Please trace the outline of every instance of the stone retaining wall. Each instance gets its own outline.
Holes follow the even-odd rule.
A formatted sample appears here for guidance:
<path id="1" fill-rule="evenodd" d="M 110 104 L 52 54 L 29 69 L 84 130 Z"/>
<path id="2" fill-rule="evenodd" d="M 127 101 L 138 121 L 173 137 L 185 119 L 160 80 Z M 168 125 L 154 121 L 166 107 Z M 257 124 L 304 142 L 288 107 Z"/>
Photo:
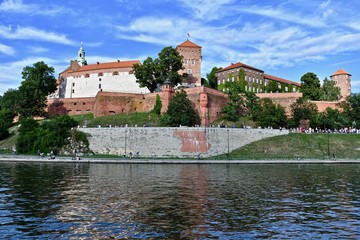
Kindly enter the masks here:
<path id="1" fill-rule="evenodd" d="M 268 129 L 249 129 L 227 128 L 206 128 L 202 127 L 194 128 L 183 127 L 175 128 L 170 128 L 166 127 L 162 128 L 132 127 L 114 127 L 110 128 L 79 128 L 79 130 L 90 134 L 89 138 L 91 150 L 98 154 L 130 155 L 130 151 L 134 156 L 138 151 L 140 157 L 149 157 L 154 155 L 163 157 L 167 156 L 172 157 L 197 157 L 200 152 L 204 158 L 221 154 L 225 154 L 250 143 L 258 140 L 274 136 L 288 134 L 288 130 Z"/>

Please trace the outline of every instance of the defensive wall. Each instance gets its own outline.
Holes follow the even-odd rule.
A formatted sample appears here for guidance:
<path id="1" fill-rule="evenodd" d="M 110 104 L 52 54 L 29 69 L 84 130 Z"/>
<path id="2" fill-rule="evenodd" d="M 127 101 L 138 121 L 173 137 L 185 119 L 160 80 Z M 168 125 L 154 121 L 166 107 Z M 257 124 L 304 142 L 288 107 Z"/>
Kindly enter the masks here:
<path id="1" fill-rule="evenodd" d="M 89 134 L 90 149 L 97 154 L 129 155 L 130 151 L 134 156 L 138 151 L 140 157 L 150 157 L 154 156 L 161 157 L 171 157 L 192 158 L 197 157 L 200 152 L 203 157 L 209 157 L 227 153 L 255 141 L 270 137 L 289 134 L 289 130 L 269 129 L 221 128 L 187 127 L 170 128 L 168 127 L 158 128 L 136 127 L 108 127 L 104 128 L 79 128 L 78 130 Z"/>

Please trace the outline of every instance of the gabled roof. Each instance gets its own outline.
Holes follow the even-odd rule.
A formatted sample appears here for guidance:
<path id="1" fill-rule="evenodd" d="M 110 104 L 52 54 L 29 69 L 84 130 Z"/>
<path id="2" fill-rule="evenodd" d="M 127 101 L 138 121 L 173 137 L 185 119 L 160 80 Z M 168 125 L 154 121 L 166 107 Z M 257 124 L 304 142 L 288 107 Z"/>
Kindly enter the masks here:
<path id="1" fill-rule="evenodd" d="M 235 63 L 230 63 L 232 64 L 220 70 L 216 71 L 217 72 L 221 72 L 241 67 L 249 68 L 257 71 L 264 72 L 263 70 L 259 69 L 249 65 L 239 62 Z"/>
<path id="2" fill-rule="evenodd" d="M 268 74 L 264 74 L 265 79 L 273 80 L 275 81 L 284 83 L 294 85 L 301 87 L 301 84 L 299 83 L 288 80 L 274 76 Z"/>
<path id="3" fill-rule="evenodd" d="M 348 73 L 342 69 L 337 70 L 333 75 L 330 76 L 341 75 L 350 75 L 350 76 L 352 75 Z"/>
<path id="4" fill-rule="evenodd" d="M 202 47 L 196 44 L 189 40 L 186 40 L 186 41 L 178 45 L 177 47 L 189 47 L 198 48 L 202 48 Z"/>
<path id="5" fill-rule="evenodd" d="M 139 60 L 133 60 L 129 61 L 121 61 L 113 62 L 99 63 L 86 65 L 82 66 L 76 71 L 74 72 L 80 72 L 97 70 L 106 69 L 126 68 L 133 67 L 134 64 L 141 64 Z"/>

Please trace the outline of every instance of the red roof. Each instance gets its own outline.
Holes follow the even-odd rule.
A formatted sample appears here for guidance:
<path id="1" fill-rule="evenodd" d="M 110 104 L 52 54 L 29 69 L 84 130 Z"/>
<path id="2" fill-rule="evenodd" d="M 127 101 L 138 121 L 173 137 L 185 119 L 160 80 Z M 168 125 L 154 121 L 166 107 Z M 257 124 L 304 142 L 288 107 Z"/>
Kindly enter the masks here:
<path id="1" fill-rule="evenodd" d="M 246 64 L 239 62 L 235 63 L 233 63 L 229 66 L 228 66 L 222 69 L 217 71 L 218 72 L 220 72 L 236 68 L 243 67 L 248 68 L 262 72 L 264 72 L 264 71 Z"/>
<path id="2" fill-rule="evenodd" d="M 133 60 L 129 61 L 124 61 L 110 62 L 93 64 L 81 66 L 76 72 L 90 71 L 94 70 L 109 69 L 123 68 L 127 68 L 131 67 L 132 68 L 134 64 L 141 64 L 139 60 Z"/>
<path id="3" fill-rule="evenodd" d="M 294 85 L 301 87 L 301 84 L 299 83 L 288 80 L 274 76 L 268 74 L 264 74 L 265 79 L 273 80 L 275 81 L 284 83 Z"/>
<path id="4" fill-rule="evenodd" d="M 198 48 L 202 48 L 202 47 L 194 43 L 189 40 L 186 40 L 186 41 L 178 45 L 177 47 L 189 47 Z"/>
<path id="5" fill-rule="evenodd" d="M 350 75 L 350 76 L 352 75 L 348 73 L 342 69 L 337 70 L 333 75 L 330 76 L 341 75 Z"/>

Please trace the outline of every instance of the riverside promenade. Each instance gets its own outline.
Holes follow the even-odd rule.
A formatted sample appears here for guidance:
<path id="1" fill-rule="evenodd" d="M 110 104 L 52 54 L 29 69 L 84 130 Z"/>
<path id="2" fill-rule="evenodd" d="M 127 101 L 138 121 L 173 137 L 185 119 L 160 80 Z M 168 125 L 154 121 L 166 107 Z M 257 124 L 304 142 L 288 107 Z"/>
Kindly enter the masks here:
<path id="1" fill-rule="evenodd" d="M 46 157 L 33 156 L 25 155 L 8 155 L 4 154 L 0 156 L 0 162 L 9 162 L 32 163 L 79 163 L 122 164 L 359 164 L 360 160 L 350 159 L 332 159 L 328 160 L 320 159 L 285 159 L 281 160 L 277 159 L 257 160 L 223 160 L 201 159 L 163 159 L 159 158 L 149 159 L 139 159 L 135 158 L 131 159 L 117 158 L 92 158 L 86 157 L 79 160 L 74 160 L 71 156 L 67 157 L 57 157 L 54 159 L 49 159 Z"/>

